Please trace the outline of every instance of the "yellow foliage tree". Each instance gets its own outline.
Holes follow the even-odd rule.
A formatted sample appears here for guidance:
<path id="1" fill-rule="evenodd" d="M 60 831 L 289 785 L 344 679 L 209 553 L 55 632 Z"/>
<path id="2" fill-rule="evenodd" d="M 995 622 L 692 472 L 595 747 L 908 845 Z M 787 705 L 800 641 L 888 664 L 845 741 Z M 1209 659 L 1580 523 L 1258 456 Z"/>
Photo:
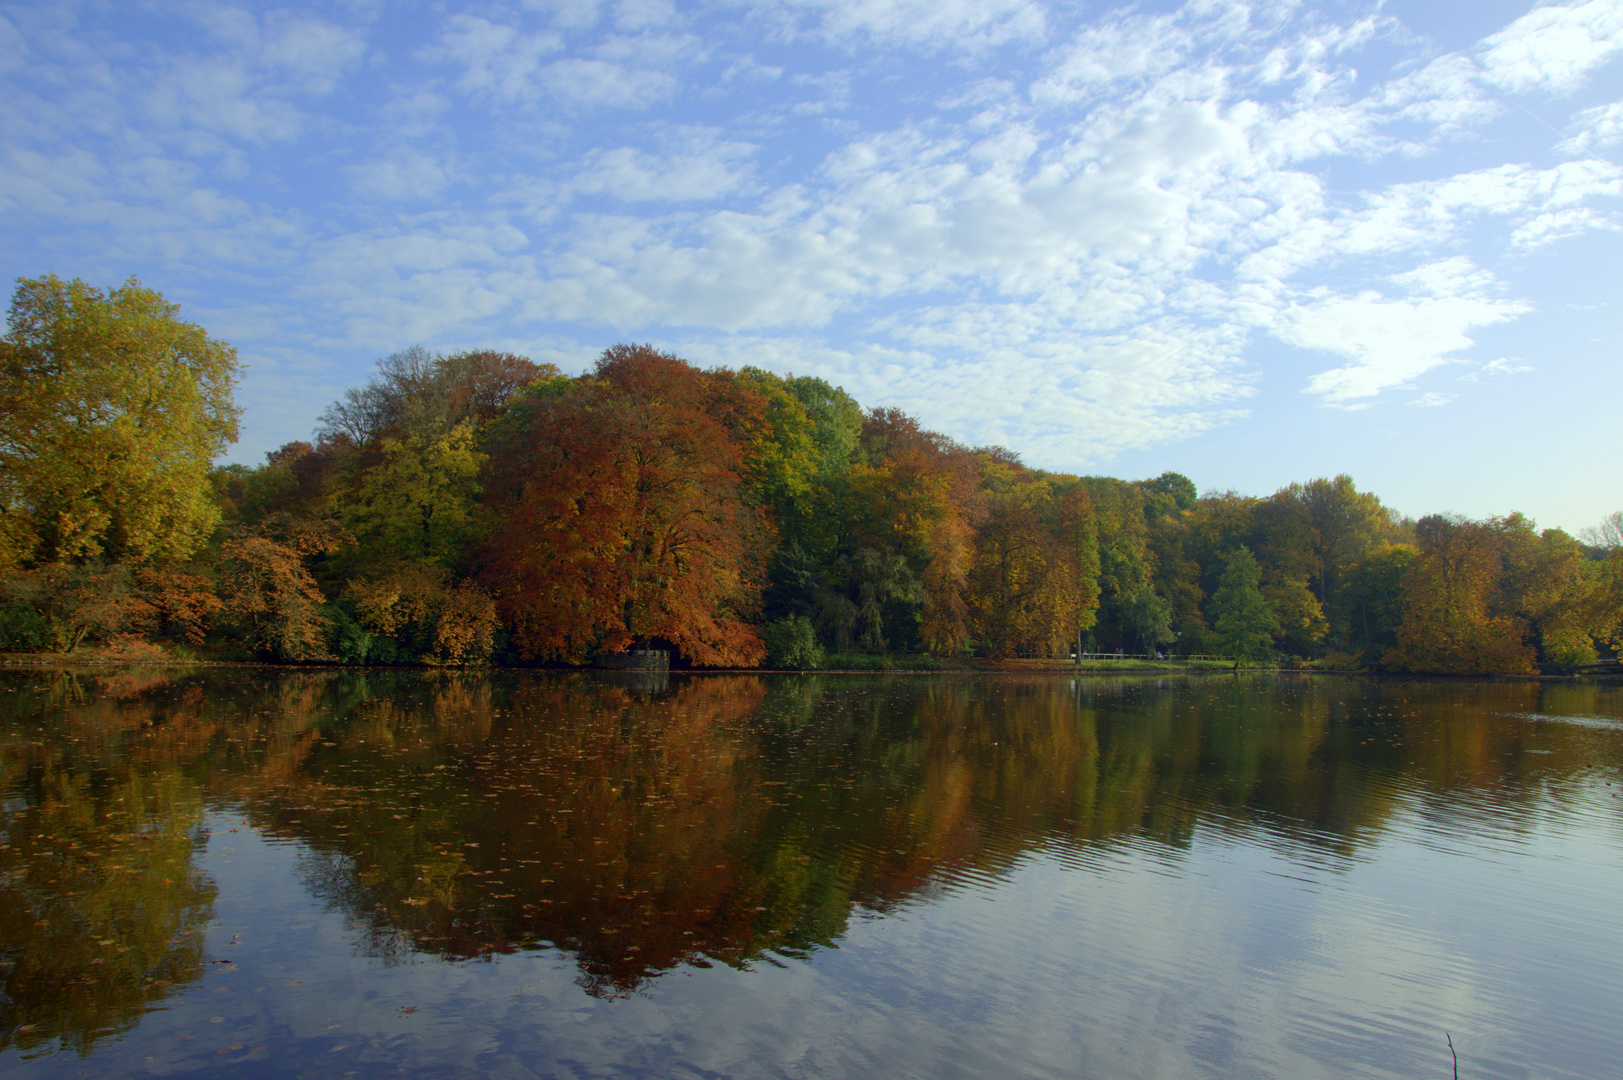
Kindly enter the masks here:
<path id="1" fill-rule="evenodd" d="M 478 477 L 485 458 L 474 446 L 475 431 L 472 421 L 463 421 L 442 434 L 404 434 L 384 436 L 363 455 L 367 460 L 340 486 L 333 503 L 338 515 L 355 536 L 358 547 L 357 556 L 363 559 L 441 564 L 458 559 L 477 536 Z"/>
<path id="2" fill-rule="evenodd" d="M 178 318 L 178 307 L 133 279 L 105 292 L 76 279 L 65 282 L 54 276 L 20 280 L 8 313 L 8 333 L 0 342 L 0 571 L 28 564 L 105 557 L 124 562 L 186 558 L 210 536 L 219 519 L 208 479 L 209 463 L 236 437 L 238 411 L 231 399 L 239 368 L 234 349 Z"/>
<path id="3" fill-rule="evenodd" d="M 1432 515 L 1416 525 L 1418 556 L 1410 571 L 1405 592 L 1404 616 L 1396 631 L 1397 645 L 1386 653 L 1385 664 L 1398 670 L 1459 674 L 1522 674 L 1535 672 L 1533 650 L 1526 643 L 1528 624 L 1516 616 L 1490 612 L 1502 569 L 1501 539 L 1494 525 Z"/>
<path id="4" fill-rule="evenodd" d="M 976 537 L 972 562 L 967 576 L 966 601 L 969 628 L 995 658 L 1023 652 L 1054 655 L 1067 648 L 1077 630 L 1077 613 L 1084 607 L 1078 561 L 1056 533 L 1052 520 L 1053 493 L 1049 481 L 1017 465 L 982 456 L 983 485 L 989 496 L 989 512 Z"/>
<path id="5" fill-rule="evenodd" d="M 416 650 L 416 659 L 431 664 L 475 664 L 487 662 L 492 652 L 497 621 L 494 599 L 472 582 L 453 583 L 447 570 L 432 566 L 403 564 L 375 576 L 351 582 L 348 590 L 361 625 L 370 633 L 409 642 Z"/>

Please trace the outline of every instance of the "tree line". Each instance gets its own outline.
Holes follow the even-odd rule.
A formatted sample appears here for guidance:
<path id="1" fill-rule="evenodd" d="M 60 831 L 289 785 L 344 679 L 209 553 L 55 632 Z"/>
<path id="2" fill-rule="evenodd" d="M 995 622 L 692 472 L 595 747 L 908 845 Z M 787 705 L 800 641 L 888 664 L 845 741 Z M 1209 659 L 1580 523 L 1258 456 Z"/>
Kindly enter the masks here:
<path id="1" fill-rule="evenodd" d="M 1315 660 L 1416 672 L 1521 673 L 1588 664 L 1617 645 L 1623 612 L 1623 516 L 1577 538 L 1514 514 L 1477 521 L 1442 514 L 1411 521 L 1342 476 L 1293 484 L 1267 497 L 1205 492 L 1177 472 L 1138 482 L 1037 470 L 1003 447 L 968 447 L 891 408 L 866 409 L 827 381 L 748 367 L 702 369 L 649 345 L 613 345 L 581 376 L 502 351 L 396 352 L 324 412 L 312 440 L 285 444 L 257 467 L 212 464 L 237 433 L 236 354 L 134 279 L 108 291 L 50 276 L 18 282 L 0 352 L 0 647 L 70 651 L 83 642 L 155 642 L 285 662 L 370 664 L 588 663 L 602 654 L 656 646 L 695 666 L 816 668 L 854 654 L 1013 657 L 1113 651 Z"/>

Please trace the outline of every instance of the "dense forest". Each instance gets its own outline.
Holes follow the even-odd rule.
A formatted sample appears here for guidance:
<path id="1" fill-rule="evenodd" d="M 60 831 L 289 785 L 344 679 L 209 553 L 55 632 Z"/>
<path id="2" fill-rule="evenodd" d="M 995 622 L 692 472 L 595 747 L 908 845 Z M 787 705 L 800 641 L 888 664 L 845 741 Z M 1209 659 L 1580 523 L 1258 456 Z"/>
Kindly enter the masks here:
<path id="1" fill-rule="evenodd" d="M 1294 484 L 1266 497 L 1207 491 L 1177 472 L 1137 482 L 1032 469 L 1004 447 L 968 447 L 891 408 L 867 409 L 820 378 L 697 366 L 648 346 L 614 345 L 579 377 L 505 352 L 397 352 L 325 410 L 311 441 L 287 443 L 256 467 L 212 465 L 237 432 L 236 355 L 135 279 L 108 291 L 50 276 L 18 282 L 0 355 L 0 649 L 72 651 L 87 641 L 220 657 L 355 664 L 581 663 L 634 648 L 661 647 L 691 666 L 816 668 L 860 655 L 1067 657 L 1072 651 L 1217 655 L 1411 672 L 1522 673 L 1578 667 L 1615 648 L 1623 617 L 1623 516 L 1615 514 L 1579 540 L 1514 513 L 1477 522 L 1444 514 L 1409 520 L 1343 476 Z"/>

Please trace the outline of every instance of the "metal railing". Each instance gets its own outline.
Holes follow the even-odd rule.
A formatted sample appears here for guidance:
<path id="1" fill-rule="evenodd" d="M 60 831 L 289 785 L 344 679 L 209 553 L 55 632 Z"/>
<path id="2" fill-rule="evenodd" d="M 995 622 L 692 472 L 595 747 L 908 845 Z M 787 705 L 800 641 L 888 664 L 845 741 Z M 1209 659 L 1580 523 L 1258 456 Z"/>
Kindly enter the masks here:
<path id="1" fill-rule="evenodd" d="M 1242 658 L 1227 655 L 1201 653 L 1180 655 L 1174 654 L 1163 654 L 1159 655 L 1142 653 L 1108 652 L 1087 652 L 1079 655 L 1072 653 L 1070 659 L 1090 659 L 1107 660 L 1126 659 L 1176 661 L 1189 661 L 1196 660 L 1232 663 Z"/>

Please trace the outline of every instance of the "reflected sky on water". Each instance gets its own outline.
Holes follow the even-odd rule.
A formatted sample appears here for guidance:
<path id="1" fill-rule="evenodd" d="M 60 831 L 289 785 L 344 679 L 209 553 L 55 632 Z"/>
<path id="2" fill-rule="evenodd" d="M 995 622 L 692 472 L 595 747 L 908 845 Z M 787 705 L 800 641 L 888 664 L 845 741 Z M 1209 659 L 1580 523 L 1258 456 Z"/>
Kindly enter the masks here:
<path id="1" fill-rule="evenodd" d="M 214 1075 L 786 1076 L 1448 1077 L 1450 1033 L 1466 1077 L 1608 1077 L 1623 1058 L 1623 692 L 1587 683 L 1398 681 L 1278 676 L 1129 680 L 1008 677 L 795 677 L 218 670 L 195 672 L 0 672 L 0 1069 L 13 1076 Z"/>

